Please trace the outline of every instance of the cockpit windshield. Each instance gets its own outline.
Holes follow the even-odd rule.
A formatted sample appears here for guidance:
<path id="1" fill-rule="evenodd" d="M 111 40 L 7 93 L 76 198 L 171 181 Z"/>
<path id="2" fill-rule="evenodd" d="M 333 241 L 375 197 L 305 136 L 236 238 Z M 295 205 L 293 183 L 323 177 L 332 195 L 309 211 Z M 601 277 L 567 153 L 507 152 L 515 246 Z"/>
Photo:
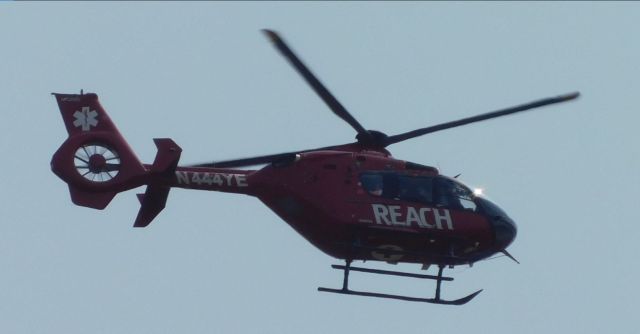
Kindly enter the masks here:
<path id="1" fill-rule="evenodd" d="M 474 195 L 472 191 L 461 183 L 456 180 L 441 176 L 432 176 L 410 175 L 387 171 L 381 171 L 377 172 L 365 172 L 360 175 L 360 179 L 362 186 L 371 196 L 422 203 L 446 207 L 454 209 L 475 211 Z"/>

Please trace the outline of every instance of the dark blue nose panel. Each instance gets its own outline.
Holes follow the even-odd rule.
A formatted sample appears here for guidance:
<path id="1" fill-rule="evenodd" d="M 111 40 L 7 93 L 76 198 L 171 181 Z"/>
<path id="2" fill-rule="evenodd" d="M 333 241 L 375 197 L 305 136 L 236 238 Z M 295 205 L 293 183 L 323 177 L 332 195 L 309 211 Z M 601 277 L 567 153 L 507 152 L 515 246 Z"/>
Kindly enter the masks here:
<path id="1" fill-rule="evenodd" d="M 496 246 L 500 249 L 504 249 L 510 245 L 515 238 L 517 233 L 517 229 L 515 224 L 509 217 L 495 216 L 491 221 L 494 230 Z"/>
<path id="2" fill-rule="evenodd" d="M 515 223 L 499 206 L 485 198 L 481 197 L 477 197 L 475 201 L 480 207 L 490 221 L 494 231 L 495 241 L 495 247 L 497 251 L 503 250 L 513 242 L 517 233 L 517 228 Z"/>

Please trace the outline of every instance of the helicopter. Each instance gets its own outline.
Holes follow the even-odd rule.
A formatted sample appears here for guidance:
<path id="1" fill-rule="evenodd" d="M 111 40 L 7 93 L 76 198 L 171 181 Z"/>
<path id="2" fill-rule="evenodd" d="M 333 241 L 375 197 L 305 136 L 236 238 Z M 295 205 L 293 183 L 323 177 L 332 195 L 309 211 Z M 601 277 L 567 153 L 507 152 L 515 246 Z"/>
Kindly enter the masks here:
<path id="1" fill-rule="evenodd" d="M 498 205 L 473 191 L 456 178 L 442 175 L 437 168 L 394 158 L 386 148 L 390 145 L 435 132 L 517 113 L 548 105 L 577 99 L 578 92 L 551 97 L 512 107 L 393 135 L 364 128 L 327 89 L 274 30 L 262 30 L 275 47 L 304 79 L 331 110 L 357 132 L 355 142 L 312 149 L 182 166 L 178 166 L 182 149 L 170 138 L 155 138 L 157 153 L 152 164 L 142 164 L 100 103 L 96 93 L 64 94 L 53 92 L 69 136 L 51 158 L 51 170 L 68 185 L 72 202 L 76 205 L 103 210 L 118 193 L 145 185 L 146 191 L 137 195 L 141 205 L 133 227 L 147 227 L 164 208 L 171 188 L 180 188 L 242 194 L 256 197 L 314 246 L 330 256 L 344 261 L 345 265 L 331 265 L 343 273 L 342 288 L 317 288 L 324 292 L 450 305 L 462 305 L 476 297 L 482 289 L 456 300 L 441 299 L 441 282 L 454 280 L 443 275 L 444 268 L 472 264 L 500 253 L 518 262 L 507 250 L 517 235 L 516 223 Z M 428 298 L 353 290 L 349 288 L 349 274 L 354 271 L 379 275 L 402 276 L 436 281 L 435 296 Z M 404 263 L 420 264 L 425 271 L 433 264 L 438 268 L 437 275 L 432 275 L 352 266 L 353 261 L 379 261 L 391 264 Z M 261 169 L 245 169 L 260 165 Z"/>

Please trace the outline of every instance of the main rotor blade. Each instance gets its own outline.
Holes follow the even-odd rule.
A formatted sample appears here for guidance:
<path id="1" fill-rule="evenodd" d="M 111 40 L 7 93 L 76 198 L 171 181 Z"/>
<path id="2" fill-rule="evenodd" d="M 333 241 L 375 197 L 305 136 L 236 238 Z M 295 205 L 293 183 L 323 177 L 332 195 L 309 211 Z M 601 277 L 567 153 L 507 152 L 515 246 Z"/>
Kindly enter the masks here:
<path id="1" fill-rule="evenodd" d="M 360 134 L 365 134 L 367 131 L 341 104 L 303 63 L 293 52 L 274 30 L 263 29 L 263 31 L 269 38 L 284 57 L 288 59 L 293 66 L 336 115 L 348 123 Z"/>
<path id="2" fill-rule="evenodd" d="M 187 167 L 199 167 L 220 168 L 224 168 L 241 167 L 257 165 L 269 163 L 283 159 L 288 157 L 297 153 L 298 152 L 291 152 L 287 153 L 283 153 L 268 155 L 245 158 L 216 162 L 205 163 L 190 165 Z"/>
<path id="3" fill-rule="evenodd" d="M 384 141 L 384 147 L 396 143 L 409 139 L 435 132 L 489 119 L 500 117 L 552 104 L 568 101 L 576 98 L 580 95 L 579 91 L 554 97 L 546 98 L 521 105 L 508 108 L 475 116 L 461 119 L 433 126 L 423 128 L 396 135 L 390 136 Z"/>
<path id="4" fill-rule="evenodd" d="M 215 162 L 197 164 L 186 166 L 189 167 L 198 167 L 223 168 L 244 167 L 257 165 L 271 163 L 288 159 L 295 159 L 296 154 L 320 150 L 327 150 L 337 147 L 335 146 L 328 146 L 326 147 L 290 152 L 244 158 Z"/>

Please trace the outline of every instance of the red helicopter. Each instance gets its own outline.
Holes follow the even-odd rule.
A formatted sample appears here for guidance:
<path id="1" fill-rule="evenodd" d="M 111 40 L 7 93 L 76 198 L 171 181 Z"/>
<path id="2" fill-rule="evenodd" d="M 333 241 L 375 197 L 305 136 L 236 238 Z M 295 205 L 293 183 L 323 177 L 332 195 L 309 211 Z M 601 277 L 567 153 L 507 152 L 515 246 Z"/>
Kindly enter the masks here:
<path id="1" fill-rule="evenodd" d="M 516 224 L 502 209 L 488 199 L 478 195 L 456 179 L 442 175 L 436 168 L 393 158 L 387 149 L 389 145 L 434 132 L 516 113 L 577 98 L 578 92 L 544 99 L 513 107 L 390 136 L 376 130 L 368 130 L 360 124 L 310 71 L 274 31 L 263 30 L 277 49 L 292 65 L 335 114 L 357 131 L 356 142 L 321 148 L 178 167 L 181 148 L 169 138 L 154 139 L 158 152 L 152 165 L 141 163 L 100 104 L 95 93 L 65 94 L 53 93 L 59 106 L 69 137 L 54 154 L 51 163 L 52 171 L 68 184 L 72 201 L 77 205 L 103 210 L 117 193 L 144 185 L 147 191 L 138 195 L 141 207 L 133 226 L 146 227 L 162 211 L 172 187 L 243 194 L 257 197 L 307 240 L 326 254 L 345 261 L 345 265 L 332 265 L 345 273 L 341 289 L 318 288 L 319 291 L 441 304 L 462 305 L 473 299 L 482 289 L 457 300 L 445 300 L 440 297 L 441 282 L 454 280 L 442 275 L 445 266 L 470 265 L 500 252 L 516 261 L 506 250 L 516 236 Z M 435 297 L 421 298 L 350 290 L 348 284 L 350 271 L 436 280 Z M 357 267 L 351 265 L 354 260 L 422 264 L 425 270 L 431 265 L 438 265 L 437 275 L 430 275 Z M 235 168 L 267 164 L 260 170 L 248 170 Z"/>

